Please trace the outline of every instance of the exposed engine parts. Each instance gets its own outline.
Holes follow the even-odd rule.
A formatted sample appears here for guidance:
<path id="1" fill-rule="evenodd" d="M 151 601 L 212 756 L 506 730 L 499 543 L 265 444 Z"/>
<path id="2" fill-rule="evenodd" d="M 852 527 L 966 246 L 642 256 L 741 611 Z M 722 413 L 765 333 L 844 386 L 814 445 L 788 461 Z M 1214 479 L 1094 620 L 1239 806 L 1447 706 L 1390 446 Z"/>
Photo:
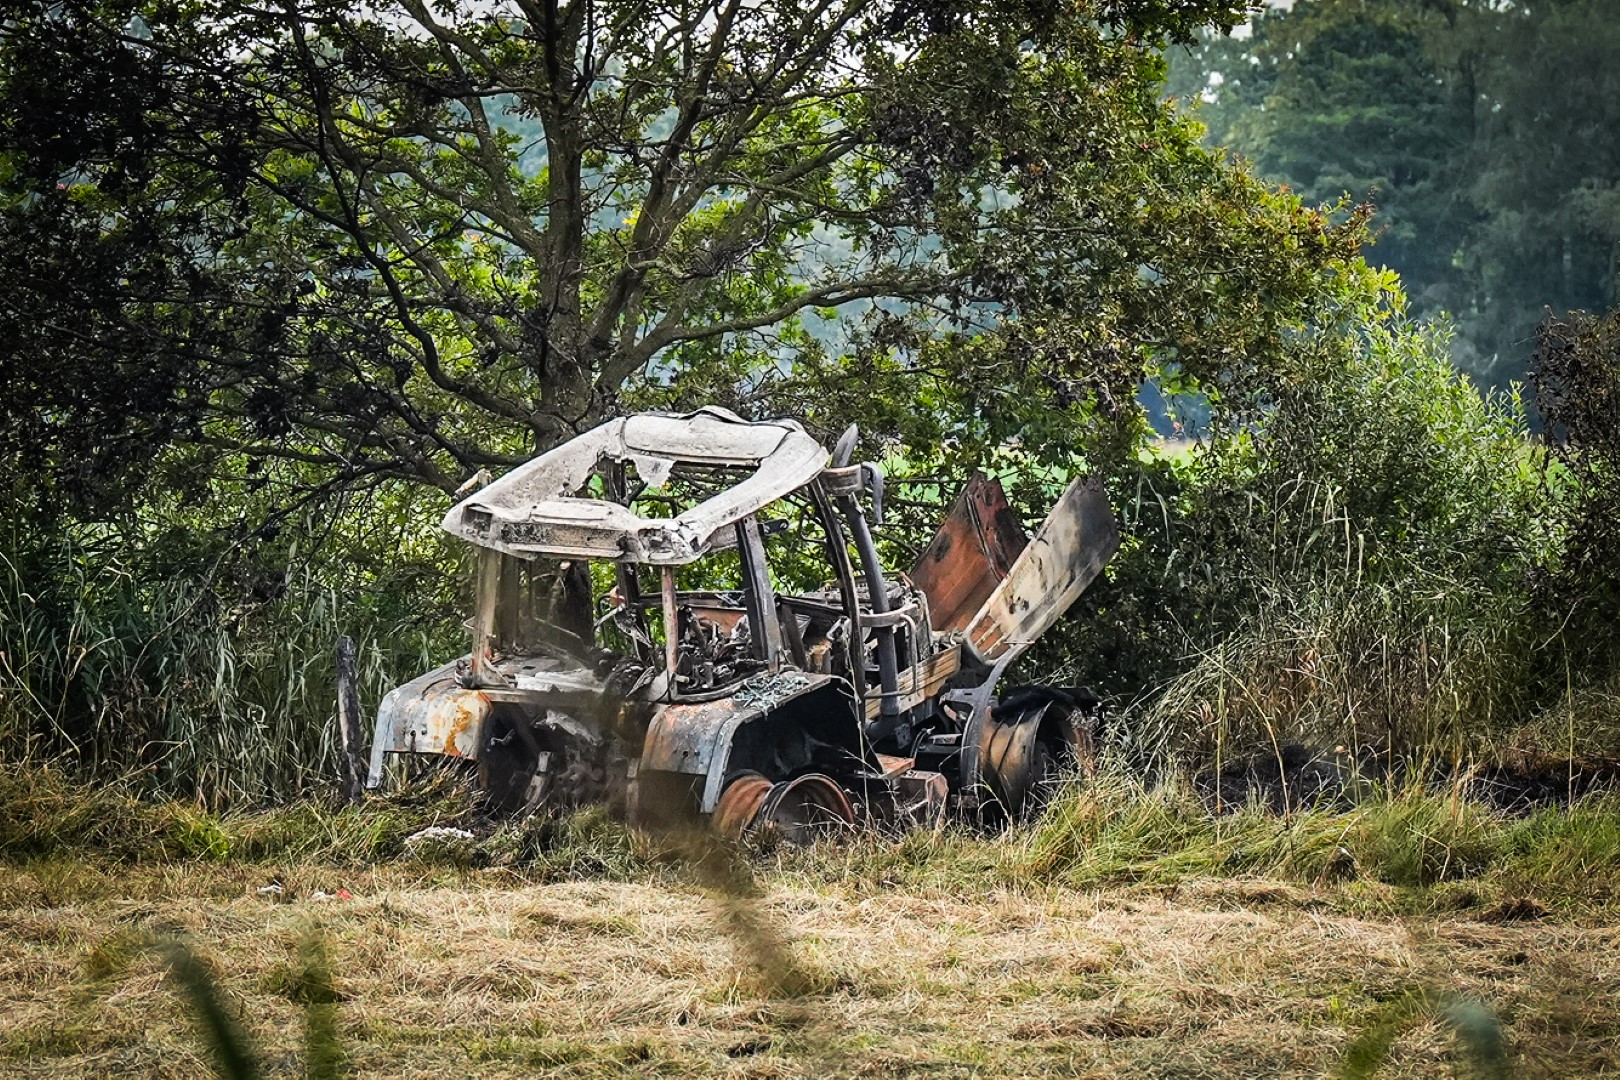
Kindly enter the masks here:
<path id="1" fill-rule="evenodd" d="M 512 813 L 599 804 L 649 823 L 705 820 L 728 837 L 768 830 L 793 841 L 871 821 L 903 827 L 936 823 L 951 810 L 988 822 L 1026 816 L 1042 805 L 1058 775 L 1090 760 L 1098 703 L 1083 691 L 1035 686 L 998 694 L 1002 674 L 1070 606 L 1118 548 L 1117 525 L 1098 485 L 1071 483 L 1033 539 L 1027 536 L 996 480 L 975 476 L 909 576 L 884 569 L 863 502 L 880 522 L 883 473 L 872 463 L 853 463 L 853 428 L 830 454 L 793 421 L 749 422 L 717 408 L 683 416 L 644 414 L 610 421 L 470 494 L 447 514 L 443 526 L 479 549 L 472 652 L 389 693 L 379 710 L 369 784 L 381 784 L 391 754 L 437 754 L 474 761 L 489 803 Z"/>

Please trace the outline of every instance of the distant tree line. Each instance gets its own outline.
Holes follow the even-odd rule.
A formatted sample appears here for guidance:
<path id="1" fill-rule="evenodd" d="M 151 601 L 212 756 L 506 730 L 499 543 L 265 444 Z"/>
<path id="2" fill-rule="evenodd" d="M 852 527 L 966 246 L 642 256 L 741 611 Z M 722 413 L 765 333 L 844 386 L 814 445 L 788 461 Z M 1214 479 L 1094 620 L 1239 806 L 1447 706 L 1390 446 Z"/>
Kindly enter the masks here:
<path id="1" fill-rule="evenodd" d="M 1458 326 L 1455 354 L 1462 365 L 1488 385 L 1525 377 L 1543 310 L 1603 312 L 1615 305 L 1620 282 L 1620 22 L 1609 0 L 1553 0 L 1508 4 L 1492 0 L 1303 0 L 1259 15 L 1247 39 L 1212 34 L 1190 49 L 1173 49 L 1169 91 L 1208 125 L 1207 142 L 1249 157 L 1259 174 L 1286 184 L 1313 203 L 1368 199 L 1378 208 L 1369 258 L 1401 273 L 1414 314 L 1451 313 Z"/>

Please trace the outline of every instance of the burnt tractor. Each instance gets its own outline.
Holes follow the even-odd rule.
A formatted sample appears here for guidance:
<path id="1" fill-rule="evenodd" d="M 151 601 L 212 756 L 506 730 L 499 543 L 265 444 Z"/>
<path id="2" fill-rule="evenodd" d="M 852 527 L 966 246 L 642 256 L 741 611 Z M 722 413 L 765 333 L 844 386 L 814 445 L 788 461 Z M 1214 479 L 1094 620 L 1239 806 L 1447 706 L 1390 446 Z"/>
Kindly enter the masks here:
<path id="1" fill-rule="evenodd" d="M 725 836 L 771 828 L 791 840 L 862 820 L 899 825 L 938 821 L 950 811 L 984 823 L 1024 818 L 1040 806 L 1058 776 L 1090 755 L 1097 714 L 1095 698 L 1071 687 L 999 687 L 1008 666 L 1068 609 L 1118 548 L 1118 524 L 1099 485 L 1071 483 L 1034 537 L 1029 539 L 997 481 L 975 475 L 909 575 L 884 569 L 868 522 L 882 521 L 883 474 L 875 464 L 851 462 L 857 434 L 852 427 L 830 452 L 793 420 L 751 422 L 716 407 L 686 415 L 640 414 L 611 420 L 513 470 L 454 505 L 442 526 L 478 550 L 471 653 L 389 692 L 379 707 L 367 784 L 379 786 L 396 755 L 440 755 L 472 761 L 489 805 L 519 813 L 592 804 L 652 825 L 708 820 Z"/>

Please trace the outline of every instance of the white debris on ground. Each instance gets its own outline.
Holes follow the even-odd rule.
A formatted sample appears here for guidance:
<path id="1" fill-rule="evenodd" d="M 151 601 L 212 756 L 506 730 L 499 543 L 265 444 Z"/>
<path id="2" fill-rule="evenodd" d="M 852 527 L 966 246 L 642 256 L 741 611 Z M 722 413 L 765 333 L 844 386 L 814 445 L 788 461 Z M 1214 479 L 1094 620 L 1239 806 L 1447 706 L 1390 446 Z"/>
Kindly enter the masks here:
<path id="1" fill-rule="evenodd" d="M 743 682 L 733 697 L 734 703 L 745 708 L 768 709 L 808 687 L 814 681 L 802 672 L 784 671 L 777 673 L 764 673 L 751 677 Z"/>
<path id="2" fill-rule="evenodd" d="M 470 842 L 475 839 L 474 833 L 464 829 L 441 826 L 430 826 L 419 831 L 406 838 L 404 842 L 407 847 L 414 846 L 420 843 L 447 843 Z"/>

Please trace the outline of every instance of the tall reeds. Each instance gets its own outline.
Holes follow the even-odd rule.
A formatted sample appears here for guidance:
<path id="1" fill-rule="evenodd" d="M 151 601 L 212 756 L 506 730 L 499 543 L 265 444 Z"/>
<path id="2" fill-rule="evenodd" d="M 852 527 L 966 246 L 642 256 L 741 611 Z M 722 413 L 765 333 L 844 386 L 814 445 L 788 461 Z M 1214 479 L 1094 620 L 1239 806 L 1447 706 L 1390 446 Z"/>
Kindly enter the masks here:
<path id="1" fill-rule="evenodd" d="M 357 640 L 362 700 L 373 705 L 388 688 L 444 659 L 448 618 L 438 594 L 426 594 L 419 609 L 408 594 L 386 598 L 347 595 L 309 564 L 293 564 L 257 595 L 235 583 L 227 586 L 208 564 L 184 576 L 160 577 L 129 566 L 130 549 L 107 538 L 60 535 L 27 538 L 15 527 L 0 542 L 0 755 L 14 761 L 67 761 L 98 777 L 137 775 L 153 788 L 215 804 L 293 798 L 329 781 L 334 770 L 335 642 L 346 633 Z"/>

